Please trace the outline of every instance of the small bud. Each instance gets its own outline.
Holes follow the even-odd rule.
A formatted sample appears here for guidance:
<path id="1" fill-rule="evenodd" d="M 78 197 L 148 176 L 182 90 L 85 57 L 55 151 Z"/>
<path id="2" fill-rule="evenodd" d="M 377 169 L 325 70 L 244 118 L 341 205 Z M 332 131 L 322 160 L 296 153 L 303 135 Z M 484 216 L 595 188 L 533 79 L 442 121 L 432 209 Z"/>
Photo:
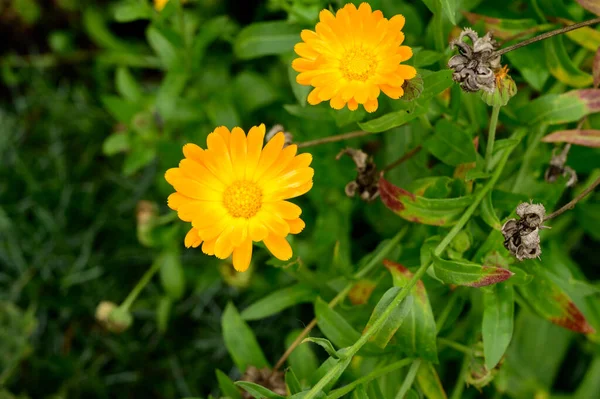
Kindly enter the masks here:
<path id="1" fill-rule="evenodd" d="M 476 92 L 482 89 L 489 92 L 493 92 L 496 87 L 495 80 L 495 71 L 500 68 L 500 57 L 495 54 L 498 44 L 492 37 L 492 35 L 489 31 L 484 37 L 480 38 L 476 32 L 469 28 L 465 28 L 460 34 L 458 38 L 454 40 L 450 43 L 452 48 L 458 48 L 459 54 L 452 56 L 448 62 L 448 67 L 454 70 L 453 80 L 458 83 L 463 90 L 469 92 Z M 471 40 L 471 45 L 462 40 L 466 37 Z"/>
<path id="2" fill-rule="evenodd" d="M 122 309 L 112 302 L 108 301 L 102 301 L 96 308 L 95 318 L 104 328 L 111 332 L 120 333 L 128 329 L 132 323 L 133 320 L 131 314 L 126 310 Z"/>
<path id="3" fill-rule="evenodd" d="M 226 284 L 232 287 L 241 288 L 245 288 L 249 286 L 253 272 L 254 268 L 252 262 L 246 272 L 242 273 L 236 271 L 231 261 L 224 261 L 219 264 L 218 269 L 223 279 Z"/>
<path id="4" fill-rule="evenodd" d="M 516 84 L 508 74 L 508 70 L 507 66 L 505 66 L 495 71 L 495 88 L 492 92 L 484 91 L 481 92 L 481 98 L 487 105 L 494 106 L 505 106 L 508 102 L 517 92 Z"/>
<path id="5" fill-rule="evenodd" d="M 136 209 L 137 233 L 138 241 L 143 245 L 149 247 L 153 246 L 154 242 L 152 235 L 155 220 L 158 214 L 158 206 L 150 201 L 142 200 L 138 202 Z"/>
<path id="6" fill-rule="evenodd" d="M 277 133 L 281 132 L 285 133 L 284 134 L 285 139 L 283 148 L 287 147 L 288 146 L 293 143 L 293 135 L 289 132 L 285 131 L 283 126 L 279 124 L 276 124 L 266 133 L 265 138 L 266 142 L 270 141 Z"/>
<path id="7" fill-rule="evenodd" d="M 362 151 L 350 148 L 340 151 L 336 157 L 337 161 L 344 155 L 349 155 L 356 165 L 357 175 L 356 179 L 348 183 L 345 188 L 345 192 L 348 197 L 354 197 L 357 193 L 363 201 L 370 202 L 374 200 L 379 196 L 378 183 L 379 173 L 376 166 L 371 157 Z"/>
<path id="8" fill-rule="evenodd" d="M 245 381 L 254 383 L 264 387 L 279 395 L 287 395 L 287 389 L 284 378 L 284 373 L 280 371 L 273 371 L 268 368 L 259 369 L 253 366 L 249 366 L 244 374 L 239 381 Z M 254 396 L 247 392 L 243 392 L 242 397 L 246 399 L 250 399 Z"/>
<path id="9" fill-rule="evenodd" d="M 559 148 L 555 148 L 553 151 L 549 166 L 545 173 L 545 180 L 550 183 L 554 183 L 561 175 L 569 179 L 566 184 L 567 188 L 573 186 L 578 180 L 576 172 L 570 167 L 566 165 L 568 153 L 570 149 L 570 144 L 567 144 L 563 150 L 558 154 L 556 150 Z"/>
<path id="10" fill-rule="evenodd" d="M 482 348 L 482 344 L 481 342 L 474 346 L 473 353 L 466 378 L 466 383 L 473 386 L 479 390 L 488 385 L 494 378 L 497 373 L 499 368 L 503 362 L 503 360 L 500 361 L 498 365 L 491 370 L 488 370 L 485 364 L 485 360 Z"/>
<path id="11" fill-rule="evenodd" d="M 506 221 L 502 228 L 502 232 L 505 238 L 504 245 L 507 250 L 520 261 L 539 257 L 541 253 L 539 230 L 546 227 L 542 225 L 545 215 L 545 209 L 542 204 L 522 203 L 517 206 L 516 212 L 520 219 L 510 219 Z"/>

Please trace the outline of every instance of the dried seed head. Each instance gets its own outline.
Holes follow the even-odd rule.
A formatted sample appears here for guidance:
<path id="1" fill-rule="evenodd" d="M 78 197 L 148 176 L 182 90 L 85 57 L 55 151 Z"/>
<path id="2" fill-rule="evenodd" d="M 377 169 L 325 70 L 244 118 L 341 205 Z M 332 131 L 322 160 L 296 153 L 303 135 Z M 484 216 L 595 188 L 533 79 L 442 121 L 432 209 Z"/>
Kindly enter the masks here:
<path id="1" fill-rule="evenodd" d="M 550 183 L 554 183 L 561 175 L 569 179 L 566 184 L 567 187 L 570 187 L 577 183 L 577 175 L 575 171 L 570 166 L 566 166 L 567 156 L 571 146 L 568 143 L 560 153 L 557 152 L 558 148 L 555 148 L 553 151 L 549 166 L 545 173 L 545 180 Z"/>
<path id="2" fill-rule="evenodd" d="M 268 368 L 259 369 L 253 366 L 249 366 L 240 381 L 244 381 L 251 382 L 262 386 L 280 395 L 287 395 L 287 390 L 284 378 L 284 373 L 280 371 L 273 371 Z M 254 396 L 247 392 L 242 393 L 243 398 L 251 399 Z"/>
<path id="3" fill-rule="evenodd" d="M 285 140 L 284 143 L 284 148 L 288 146 L 293 143 L 293 135 L 289 132 L 285 131 L 283 125 L 279 124 L 276 124 L 266 133 L 265 138 L 266 142 L 270 141 L 277 133 L 282 132 L 284 133 Z"/>
<path id="4" fill-rule="evenodd" d="M 133 320 L 131 314 L 114 303 L 109 301 L 101 301 L 96 309 L 95 318 L 104 328 L 113 333 L 121 333 L 128 329 L 132 323 Z"/>
<path id="5" fill-rule="evenodd" d="M 448 62 L 448 67 L 454 70 L 453 77 L 454 81 L 458 82 L 463 90 L 470 92 L 476 92 L 482 89 L 492 93 L 496 87 L 496 80 L 495 71 L 500 68 L 500 56 L 494 55 L 498 45 L 489 31 L 484 37 L 480 38 L 476 32 L 469 28 L 465 28 L 460 34 L 458 38 L 454 40 L 450 43 L 452 48 L 458 48 L 458 54 L 450 58 Z M 462 40 L 466 37 L 471 40 L 471 45 Z"/>
<path id="6" fill-rule="evenodd" d="M 535 258 L 541 256 L 541 251 L 539 233 L 540 229 L 546 228 L 542 225 L 545 215 L 545 209 L 542 204 L 522 203 L 517 206 L 516 212 L 520 219 L 508 219 L 502 228 L 502 232 L 505 239 L 504 245 L 507 250 L 520 261 L 527 259 Z"/>
<path id="7" fill-rule="evenodd" d="M 361 199 L 367 202 L 371 202 L 379 196 L 378 185 L 378 173 L 377 168 L 371 157 L 362 151 L 350 148 L 348 148 L 341 151 L 336 157 L 337 161 L 344 155 L 349 155 L 354 162 L 358 173 L 356 179 L 348 183 L 345 188 L 346 195 L 353 198 L 357 193 Z"/>

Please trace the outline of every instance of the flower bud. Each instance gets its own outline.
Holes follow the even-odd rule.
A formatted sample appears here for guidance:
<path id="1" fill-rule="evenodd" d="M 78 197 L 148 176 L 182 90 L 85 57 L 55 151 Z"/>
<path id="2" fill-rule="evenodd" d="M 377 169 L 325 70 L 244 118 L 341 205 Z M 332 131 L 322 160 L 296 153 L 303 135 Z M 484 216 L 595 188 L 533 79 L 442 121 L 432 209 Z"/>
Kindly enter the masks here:
<path id="1" fill-rule="evenodd" d="M 508 70 L 507 66 L 505 66 L 495 71 L 495 88 L 492 92 L 482 90 L 481 95 L 482 100 L 488 105 L 493 106 L 505 106 L 508 102 L 517 92 L 516 84 L 508 74 Z"/>
<path id="2" fill-rule="evenodd" d="M 480 342 L 473 347 L 473 353 L 469 367 L 469 370 L 466 376 L 466 383 L 473 386 L 479 390 L 488 385 L 494 378 L 503 362 L 503 360 L 500 361 L 497 366 L 490 370 L 486 367 L 483 349 L 482 350 L 483 344 Z"/>
<path id="3" fill-rule="evenodd" d="M 111 332 L 118 333 L 123 332 L 129 328 L 133 320 L 131 315 L 128 310 L 123 309 L 119 307 L 114 303 L 109 301 L 102 301 L 96 308 L 95 318 L 104 328 Z"/>
<path id="4" fill-rule="evenodd" d="M 138 240 L 143 246 L 150 247 L 154 245 L 154 240 L 152 236 L 152 232 L 155 225 L 155 221 L 158 213 L 158 207 L 154 202 L 143 200 L 138 202 L 136 209 L 137 231 Z"/>

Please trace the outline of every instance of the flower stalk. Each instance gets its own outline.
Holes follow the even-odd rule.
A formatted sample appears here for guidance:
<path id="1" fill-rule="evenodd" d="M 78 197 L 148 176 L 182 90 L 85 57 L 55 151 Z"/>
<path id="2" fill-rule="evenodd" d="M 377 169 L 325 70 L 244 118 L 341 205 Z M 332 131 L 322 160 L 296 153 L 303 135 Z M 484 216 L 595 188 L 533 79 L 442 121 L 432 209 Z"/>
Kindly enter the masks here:
<path id="1" fill-rule="evenodd" d="M 492 168 L 493 149 L 494 147 L 495 137 L 498 119 L 499 117 L 500 105 L 494 105 L 492 109 L 492 113 L 490 122 L 486 152 L 485 158 L 486 166 L 485 168 L 486 172 L 490 172 Z"/>

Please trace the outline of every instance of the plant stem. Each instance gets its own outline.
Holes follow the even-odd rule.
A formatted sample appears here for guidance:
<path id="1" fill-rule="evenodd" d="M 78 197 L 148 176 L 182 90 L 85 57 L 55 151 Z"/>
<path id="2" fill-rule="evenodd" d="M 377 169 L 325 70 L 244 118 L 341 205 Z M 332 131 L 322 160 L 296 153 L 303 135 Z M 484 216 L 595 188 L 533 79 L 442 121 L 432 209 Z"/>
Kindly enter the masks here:
<path id="1" fill-rule="evenodd" d="M 414 156 L 415 155 L 422 149 L 422 145 L 417 146 L 406 153 L 401 157 L 397 160 L 388 165 L 382 169 L 382 172 L 386 172 L 398 166 Z"/>
<path id="2" fill-rule="evenodd" d="M 457 300 L 458 300 L 458 296 L 456 292 L 450 297 L 450 298 L 446 304 L 446 305 L 436 321 L 436 334 L 438 334 L 441 330 L 449 315 Z"/>
<path id="3" fill-rule="evenodd" d="M 465 380 L 468 369 L 470 358 L 471 355 L 465 355 L 463 361 L 459 375 L 455 386 L 452 392 L 450 399 L 461 399 L 464 388 Z"/>
<path id="4" fill-rule="evenodd" d="M 500 108 L 502 106 L 494 105 L 492 111 L 489 129 L 488 138 L 485 157 L 486 165 L 485 171 L 490 172 L 492 168 L 493 151 L 496 131 L 499 114 Z"/>
<path id="5" fill-rule="evenodd" d="M 600 183 L 600 176 L 595 181 L 572 200 L 568 203 L 556 211 L 546 216 L 543 221 L 548 220 L 558 216 L 568 210 L 573 208 L 576 204 L 588 194 L 596 188 Z"/>
<path id="6" fill-rule="evenodd" d="M 442 337 L 438 337 L 440 338 L 437 338 L 438 343 L 442 344 L 468 355 L 472 355 L 472 349 L 467 346 L 451 340 Z"/>
<path id="7" fill-rule="evenodd" d="M 358 386 L 362 384 L 370 382 L 374 379 L 384 375 L 397 369 L 405 367 L 413 362 L 413 359 L 407 358 L 390 364 L 384 367 L 377 369 L 345 386 L 330 392 L 326 399 L 336 399 L 340 398 L 349 393 Z"/>
<path id="8" fill-rule="evenodd" d="M 585 21 L 571 25 L 541 34 L 532 38 L 523 41 L 511 46 L 499 50 L 495 53 L 498 57 L 509 52 L 528 45 L 535 42 L 539 41 L 561 34 L 583 27 L 595 24 L 600 22 L 600 17 Z"/>
<path id="9" fill-rule="evenodd" d="M 308 141 L 297 144 L 298 148 L 304 148 L 318 145 L 328 143 L 334 142 L 341 141 L 354 138 L 369 135 L 374 133 L 363 131 L 354 131 L 356 132 L 351 132 L 338 135 L 330 136 L 318 139 Z"/>
<path id="10" fill-rule="evenodd" d="M 154 262 L 150 269 L 148 269 L 144 275 L 140 279 L 136 285 L 119 307 L 124 310 L 128 310 L 134 302 L 140 293 L 145 287 L 157 271 L 159 270 L 162 263 L 160 262 Z"/>
<path id="11" fill-rule="evenodd" d="M 416 359 L 412 364 L 396 396 L 396 399 L 403 399 L 408 391 L 411 387 L 421 364 L 421 359 Z"/>
<path id="12" fill-rule="evenodd" d="M 407 226 L 397 233 L 383 249 L 372 257 L 372 259 L 360 270 L 355 273 L 351 282 L 347 284 L 345 288 L 341 291 L 329 302 L 328 307 L 331 308 L 335 307 L 339 302 L 343 300 L 354 285 L 354 281 L 362 278 L 370 272 L 374 268 L 381 263 L 384 258 L 397 246 L 399 242 L 404 236 L 408 230 Z M 302 331 L 283 354 L 274 367 L 274 371 L 278 370 L 283 364 L 289 356 L 315 326 L 318 323 L 315 317 Z"/>

